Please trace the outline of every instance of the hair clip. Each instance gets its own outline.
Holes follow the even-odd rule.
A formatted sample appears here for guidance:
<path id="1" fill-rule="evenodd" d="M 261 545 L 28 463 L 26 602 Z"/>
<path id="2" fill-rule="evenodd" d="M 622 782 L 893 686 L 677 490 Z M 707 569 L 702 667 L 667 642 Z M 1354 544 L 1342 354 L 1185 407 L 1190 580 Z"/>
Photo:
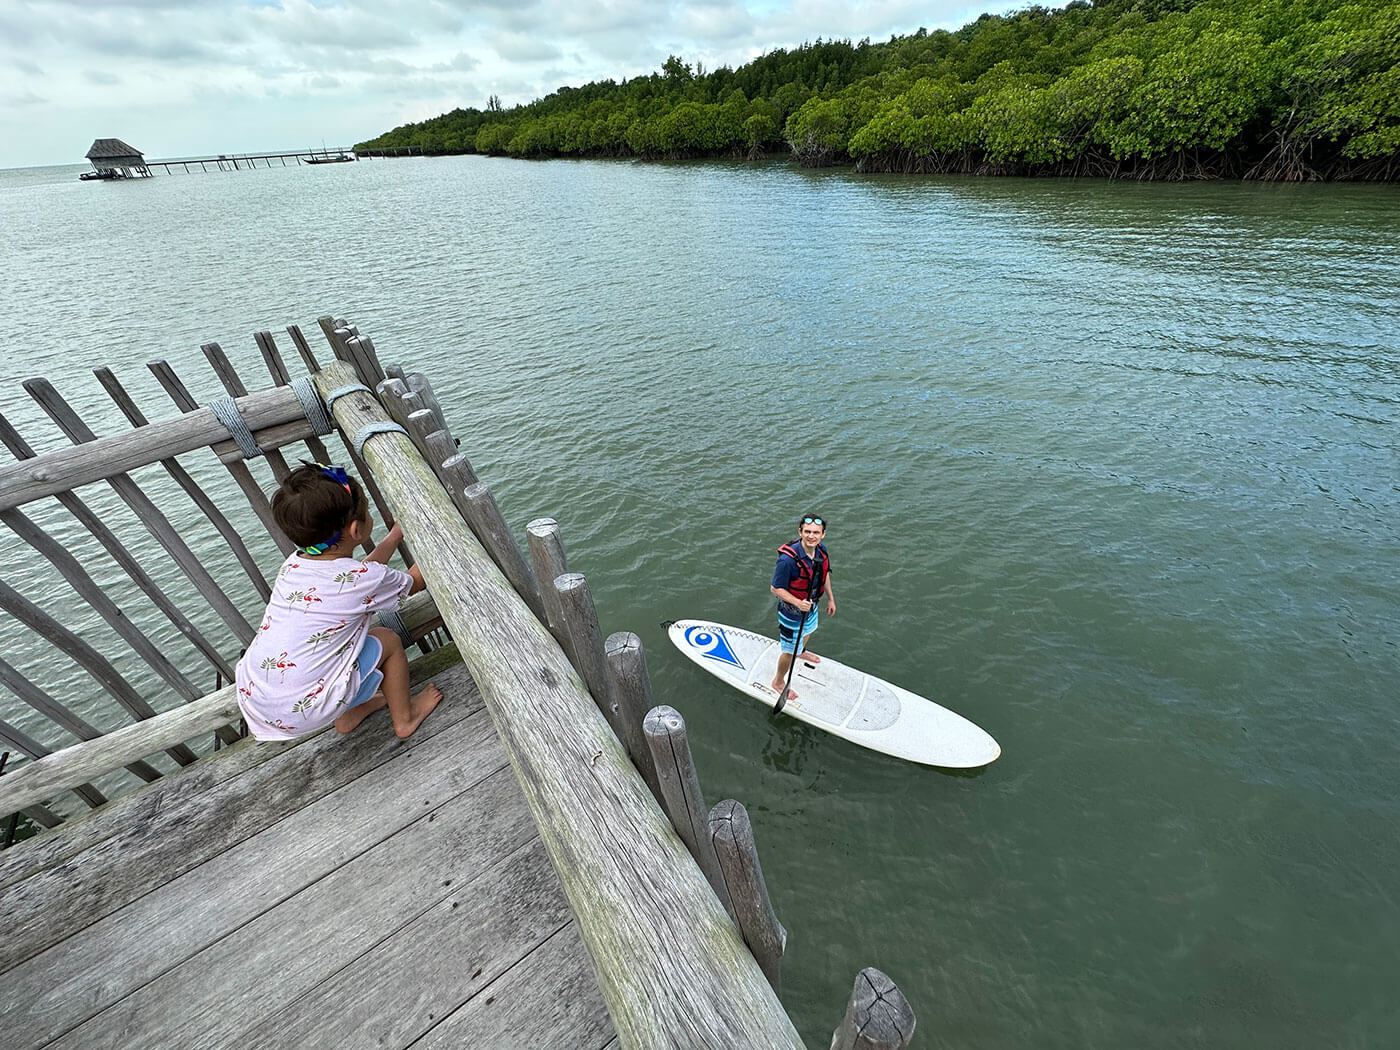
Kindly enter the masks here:
<path id="1" fill-rule="evenodd" d="M 347 492 L 351 492 L 349 481 L 349 476 L 344 468 L 317 462 L 315 464 L 325 476 L 344 487 Z"/>

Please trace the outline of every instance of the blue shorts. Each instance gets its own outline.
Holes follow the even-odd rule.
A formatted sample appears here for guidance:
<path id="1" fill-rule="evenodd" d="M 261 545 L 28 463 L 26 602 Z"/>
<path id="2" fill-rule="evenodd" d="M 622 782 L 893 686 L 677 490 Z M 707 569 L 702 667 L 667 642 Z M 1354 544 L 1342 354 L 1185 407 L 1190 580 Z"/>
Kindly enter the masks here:
<path id="1" fill-rule="evenodd" d="M 352 708 L 369 701 L 378 690 L 383 678 L 383 673 L 377 668 L 383 653 L 383 645 L 375 635 L 369 634 L 356 659 L 356 665 L 361 675 L 361 684 L 353 698 L 346 704 L 346 708 Z"/>
<path id="2" fill-rule="evenodd" d="M 801 627 L 801 639 L 804 651 L 811 635 L 816 631 L 818 624 L 818 611 L 815 605 L 807 614 L 804 621 L 800 615 L 788 618 L 780 608 L 778 615 L 780 642 L 780 652 L 790 654 L 795 652 L 799 623 Z"/>

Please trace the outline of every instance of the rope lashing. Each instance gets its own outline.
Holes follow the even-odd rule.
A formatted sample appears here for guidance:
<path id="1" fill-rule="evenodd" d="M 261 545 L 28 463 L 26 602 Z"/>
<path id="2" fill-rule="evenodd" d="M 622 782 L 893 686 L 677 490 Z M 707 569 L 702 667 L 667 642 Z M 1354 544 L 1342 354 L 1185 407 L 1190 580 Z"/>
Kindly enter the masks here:
<path id="1" fill-rule="evenodd" d="M 238 409 L 235 400 L 231 395 L 208 402 L 208 407 L 220 423 L 226 428 L 247 460 L 265 455 Z"/>
<path id="2" fill-rule="evenodd" d="M 334 402 L 343 396 L 356 392 L 362 392 L 373 394 L 370 388 L 361 383 L 353 383 L 336 388 L 329 393 L 325 400 L 325 408 L 327 413 L 331 412 Z"/>
<path id="3" fill-rule="evenodd" d="M 310 377 L 303 376 L 293 380 L 290 384 L 314 433 L 319 436 L 328 434 L 333 430 L 329 417 L 329 406 L 323 404 Z"/>
<path id="4" fill-rule="evenodd" d="M 408 432 L 405 428 L 394 422 L 386 420 L 368 422 L 357 431 L 351 440 L 351 445 L 357 456 L 362 457 L 365 443 L 374 435 L 384 433 L 401 433 L 407 436 Z"/>

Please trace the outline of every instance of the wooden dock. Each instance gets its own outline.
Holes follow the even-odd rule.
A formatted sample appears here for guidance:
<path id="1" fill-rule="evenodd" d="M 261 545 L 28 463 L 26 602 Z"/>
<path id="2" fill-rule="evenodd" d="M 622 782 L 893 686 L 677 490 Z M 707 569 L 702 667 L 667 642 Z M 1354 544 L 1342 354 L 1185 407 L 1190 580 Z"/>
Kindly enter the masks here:
<path id="1" fill-rule="evenodd" d="M 0 717 L 0 742 L 27 759 L 0 777 L 0 817 L 21 812 L 48 831 L 0 853 L 0 1031 L 6 1048 L 437 1047 L 656 1050 L 803 1050 L 779 997 L 786 932 L 772 911 L 746 809 L 732 798 L 706 809 L 679 712 L 653 701 L 640 639 L 628 631 L 602 638 L 585 577 L 568 570 L 557 520 L 530 522 L 527 560 L 485 482 L 478 479 L 424 376 L 380 364 L 372 340 L 329 316 L 319 322 L 336 359 L 323 368 L 297 325 L 287 329 L 311 376 L 293 380 L 270 332 L 254 335 L 274 386 L 251 394 L 217 342 L 202 348 L 228 394 L 201 407 L 166 362 L 150 366 L 181 414 L 154 425 L 108 368 L 95 374 L 133 429 L 100 438 L 49 381 L 32 379 L 24 387 L 71 444 L 40 453 L 1 415 L 0 440 L 17 459 L 0 467 L 0 521 L 58 572 L 139 662 L 166 682 L 159 708 L 101 651 L 2 579 L 0 608 L 31 632 L 27 640 L 88 674 L 131 720 L 106 733 L 0 658 L 0 683 L 32 713 Z M 330 463 L 322 437 L 337 435 L 385 525 L 397 519 L 429 589 L 404 600 L 382 623 L 425 654 L 412 666 L 444 689 L 445 701 L 407 742 L 397 739 L 381 711 L 347 737 L 328 730 L 296 743 L 259 743 L 241 735 L 230 665 L 257 628 L 188 543 L 222 542 L 263 602 L 273 593 L 244 536 L 176 457 L 212 453 L 247 501 L 244 529 L 260 521 L 278 551 L 292 553 L 250 463 L 284 479 L 288 445 Z M 900 1050 L 914 1033 L 913 1012 L 888 977 L 871 968 L 860 972 L 832 1050 Z M 190 599 L 165 591 L 86 500 L 96 484 L 112 488 L 230 636 L 217 646 L 184 615 Z M 133 619 L 94 580 L 97 553 L 82 562 L 50 529 L 82 528 L 152 603 Z M 178 486 L 206 521 L 178 529 L 166 515 Z M 168 618 L 184 642 L 158 647 L 147 633 Z M 107 784 L 129 773 L 140 787 L 109 802 Z M 200 696 L 191 675 L 214 671 L 215 691 Z M 93 810 L 63 821 L 75 797 Z"/>
<path id="2" fill-rule="evenodd" d="M 527 1047 L 604 1050 L 618 1044 L 576 924 L 478 691 L 463 665 L 433 673 L 446 699 L 415 736 L 399 742 L 381 711 L 348 737 L 329 731 L 292 746 L 243 741 L 66 826 L 64 832 L 0 853 L 0 912 L 7 918 L 0 946 L 0 1029 L 10 1050 L 170 1047 L 347 1048 Z"/>

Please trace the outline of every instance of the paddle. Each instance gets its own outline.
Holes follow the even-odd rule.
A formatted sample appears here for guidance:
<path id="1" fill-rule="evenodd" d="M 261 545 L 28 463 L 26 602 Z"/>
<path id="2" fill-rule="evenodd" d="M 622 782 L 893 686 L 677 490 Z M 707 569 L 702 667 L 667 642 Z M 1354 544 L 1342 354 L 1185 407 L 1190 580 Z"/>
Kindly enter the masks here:
<path id="1" fill-rule="evenodd" d="M 801 651 L 801 643 L 807 617 L 816 609 L 820 594 L 820 589 L 824 582 L 820 577 L 820 571 L 814 563 L 812 581 L 809 593 L 812 603 L 812 609 L 802 613 L 794 645 L 793 658 L 782 690 L 773 711 L 774 716 L 781 713 L 787 701 L 790 685 Z"/>
<path id="2" fill-rule="evenodd" d="M 791 683 L 800 652 L 800 647 L 806 620 L 810 611 L 801 613 L 802 615 L 794 644 L 793 658 L 790 664 L 784 685 L 773 711 L 774 716 L 781 713 L 787 701 Z M 812 607 L 815 608 L 815 600 Z"/>

